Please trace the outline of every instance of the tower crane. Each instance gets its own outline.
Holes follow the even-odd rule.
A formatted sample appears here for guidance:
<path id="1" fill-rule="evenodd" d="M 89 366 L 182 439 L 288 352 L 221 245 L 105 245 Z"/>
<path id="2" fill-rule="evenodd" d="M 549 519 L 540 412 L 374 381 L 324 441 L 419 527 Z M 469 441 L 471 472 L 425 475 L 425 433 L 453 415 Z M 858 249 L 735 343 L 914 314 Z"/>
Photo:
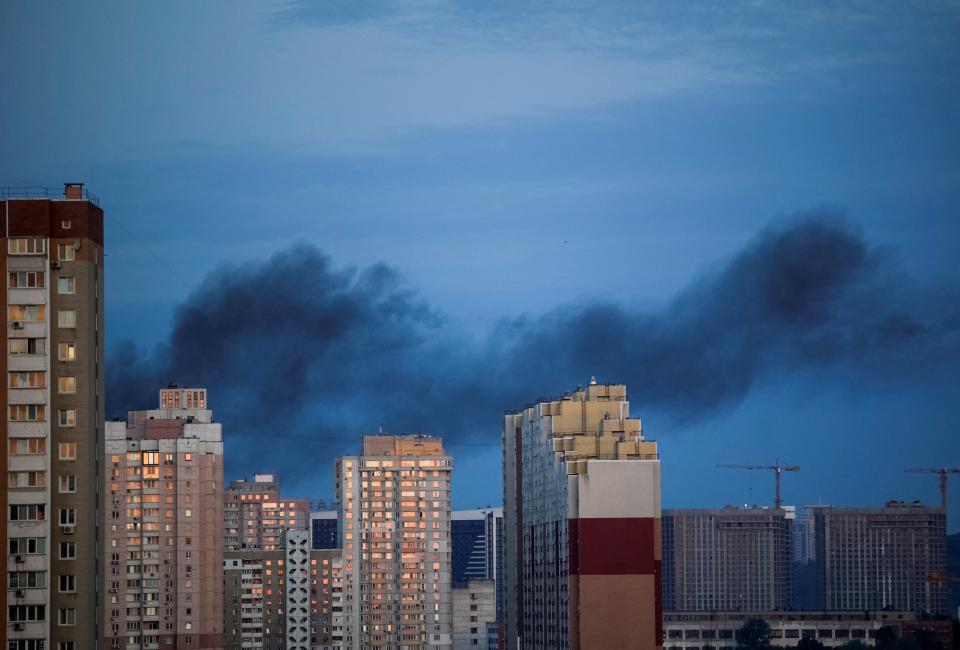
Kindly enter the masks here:
<path id="1" fill-rule="evenodd" d="M 941 496 L 941 507 L 946 511 L 947 505 L 947 496 L 948 474 L 960 474 L 960 468 L 911 468 L 904 471 L 908 473 L 934 473 L 939 475 L 939 485 Z"/>
<path id="2" fill-rule="evenodd" d="M 781 474 L 784 472 L 796 472 L 800 471 L 800 467 L 795 465 L 791 466 L 780 465 L 778 458 L 773 465 L 732 464 L 718 464 L 717 467 L 753 470 L 773 470 L 775 478 L 775 508 L 782 508 L 781 489 Z"/>

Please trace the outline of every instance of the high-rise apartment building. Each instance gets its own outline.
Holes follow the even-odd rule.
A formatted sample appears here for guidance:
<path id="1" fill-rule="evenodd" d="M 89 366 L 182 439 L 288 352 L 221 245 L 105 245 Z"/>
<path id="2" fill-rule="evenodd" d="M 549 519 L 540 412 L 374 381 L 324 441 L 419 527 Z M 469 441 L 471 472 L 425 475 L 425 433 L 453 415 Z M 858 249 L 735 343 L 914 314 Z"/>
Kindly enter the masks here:
<path id="1" fill-rule="evenodd" d="M 661 647 L 661 582 L 660 467 L 655 442 L 644 440 L 639 419 L 630 418 L 625 385 L 599 385 L 592 379 L 589 385 L 554 400 L 541 401 L 504 417 L 504 519 L 506 534 L 506 647 L 527 650 L 645 648 Z"/>
<path id="2" fill-rule="evenodd" d="M 104 256 L 103 213 L 96 198 L 84 191 L 82 184 L 66 184 L 62 195 L 42 188 L 8 188 L 0 190 L 0 211 L 5 242 L 2 251 L 7 278 L 2 287 L 6 309 L 7 353 L 2 356 L 8 388 L 5 394 L 4 445 L 0 448 L 5 468 L 0 496 L 6 515 L 2 521 L 9 557 L 2 565 L 2 606 L 7 618 L 3 647 L 78 650 L 91 647 L 98 635 L 98 539 L 101 524 L 97 502 L 104 404 L 103 335 Z"/>
<path id="3" fill-rule="evenodd" d="M 450 486 L 452 463 L 440 439 L 421 435 L 387 436 L 363 436 L 361 455 L 338 458 L 335 474 L 337 498 L 341 511 L 344 576 L 344 648 L 387 648 L 405 650 L 451 648 Z"/>
<path id="4" fill-rule="evenodd" d="M 476 509 L 453 511 L 451 527 L 452 547 L 452 582 L 454 586 L 465 584 L 468 580 L 479 580 L 494 581 L 496 589 L 497 621 L 503 622 L 505 601 L 503 593 L 504 579 L 504 535 L 503 510 L 500 506 Z"/>
<path id="5" fill-rule="evenodd" d="M 129 412 L 127 422 L 107 422 L 103 462 L 104 478 L 101 506 L 105 519 L 105 539 L 103 549 L 103 648 L 127 650 L 168 649 L 223 650 L 223 449 L 221 425 L 213 422 L 205 389 L 172 387 L 160 390 L 159 409 Z"/>
<path id="6" fill-rule="evenodd" d="M 269 650 L 282 648 L 288 650 L 334 650 L 342 647 L 343 621 L 342 555 L 339 549 L 309 549 L 309 533 L 305 530 L 291 529 L 284 532 L 282 547 L 271 550 L 249 549 L 224 552 L 225 594 L 225 650 Z"/>
<path id="7" fill-rule="evenodd" d="M 808 506 L 815 519 L 817 563 L 821 608 L 835 610 L 864 610 L 889 609 L 940 614 L 947 611 L 947 596 L 945 583 L 929 579 L 936 574 L 944 575 L 946 560 L 946 514 L 942 508 L 927 507 L 921 504 L 891 501 L 881 508 L 842 508 L 827 506 Z"/>
<path id="8" fill-rule="evenodd" d="M 781 508 L 752 507 L 746 508 L 727 507 L 720 509 L 684 509 L 664 510 L 662 514 L 663 582 L 664 610 L 669 611 L 772 611 L 789 609 L 791 600 L 791 532 L 792 512 Z"/>
<path id="9" fill-rule="evenodd" d="M 281 498 L 279 481 L 274 474 L 255 474 L 252 481 L 240 480 L 233 481 L 224 491 L 224 542 L 226 550 L 258 549 L 271 550 L 282 548 L 284 531 L 288 529 L 308 529 L 310 504 L 306 499 Z"/>

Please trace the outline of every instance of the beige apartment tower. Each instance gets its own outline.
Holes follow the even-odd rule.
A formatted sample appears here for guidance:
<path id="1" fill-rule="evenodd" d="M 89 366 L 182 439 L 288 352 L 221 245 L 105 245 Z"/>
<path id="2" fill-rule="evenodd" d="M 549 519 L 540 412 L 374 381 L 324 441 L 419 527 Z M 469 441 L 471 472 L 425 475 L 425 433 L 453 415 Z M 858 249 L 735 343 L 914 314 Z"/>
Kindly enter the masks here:
<path id="1" fill-rule="evenodd" d="M 106 431 L 102 509 L 105 514 L 104 571 L 103 585 L 104 605 L 102 647 L 114 650 L 222 650 L 224 646 L 223 621 L 223 448 L 220 423 L 213 423 L 205 389 L 173 387 L 160 390 L 159 409 L 128 412 L 128 422 L 107 422 Z"/>
<path id="2" fill-rule="evenodd" d="M 2 565 L 2 606 L 5 616 L 3 647 L 21 650 L 82 650 L 93 647 L 98 634 L 98 539 L 100 523 L 97 503 L 104 403 L 103 338 L 103 213 L 96 198 L 83 190 L 82 184 L 66 184 L 63 193 L 43 188 L 0 188 L 0 212 L 5 244 L 1 247 L 6 273 L 3 289 L 6 306 L 6 353 L 2 357 L 6 377 L 3 459 L 7 468 L 0 493 L 6 513 L 1 522 L 9 555 Z"/>
<path id="3" fill-rule="evenodd" d="M 387 436 L 364 436 L 360 456 L 344 456 L 336 462 L 336 494 L 341 508 L 343 561 L 343 647 L 352 649 L 385 648 L 404 650 L 452 648 L 450 488 L 452 463 L 440 439 L 421 435 Z"/>
<path id="4" fill-rule="evenodd" d="M 308 529 L 310 517 L 310 502 L 306 499 L 281 499 L 279 479 L 273 474 L 257 473 L 252 480 L 235 480 L 224 491 L 224 546 L 227 551 L 254 550 L 274 550 L 282 548 L 284 531 L 291 529 Z"/>

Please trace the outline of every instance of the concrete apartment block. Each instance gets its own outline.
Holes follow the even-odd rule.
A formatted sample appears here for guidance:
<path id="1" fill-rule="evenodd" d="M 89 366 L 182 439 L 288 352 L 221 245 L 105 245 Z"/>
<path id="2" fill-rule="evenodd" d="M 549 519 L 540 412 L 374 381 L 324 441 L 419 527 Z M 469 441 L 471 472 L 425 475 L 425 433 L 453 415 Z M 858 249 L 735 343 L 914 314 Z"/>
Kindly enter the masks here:
<path id="1" fill-rule="evenodd" d="M 420 435 L 390 436 L 364 436 L 361 455 L 338 458 L 335 472 L 337 500 L 340 504 L 344 561 L 344 648 L 387 648 L 405 650 L 450 648 L 452 644 L 451 618 L 450 479 L 453 461 L 445 454 L 441 439 Z"/>
<path id="2" fill-rule="evenodd" d="M 103 461 L 104 477 L 101 508 L 105 514 L 103 591 L 105 595 L 102 648 L 223 650 L 223 449 L 221 425 L 212 421 L 205 389 L 172 386 L 160 391 L 160 409 L 129 412 L 127 422 L 107 422 Z"/>
<path id="3" fill-rule="evenodd" d="M 478 579 L 470 579 L 454 586 L 452 592 L 453 650 L 474 650 L 478 648 L 485 650 L 497 648 L 496 585 L 494 580 Z"/>
<path id="4" fill-rule="evenodd" d="M 0 494 L 5 514 L 0 521 L 8 551 L 7 561 L 0 564 L 0 606 L 8 619 L 3 629 L 3 647 L 41 647 L 59 650 L 79 650 L 93 646 L 97 638 L 100 606 L 98 541 L 102 522 L 97 502 L 103 435 L 104 391 L 103 340 L 104 252 L 103 215 L 96 198 L 84 190 L 82 184 L 67 183 L 62 194 L 45 188 L 0 188 L 0 226 L 5 241 L 0 250 L 6 272 L 2 290 L 5 306 L 6 352 L 1 357 L 8 390 L 3 391 L 3 438 L 0 454 L 5 467 Z"/>
<path id="5" fill-rule="evenodd" d="M 661 646 L 661 570 L 660 471 L 656 443 L 644 440 L 639 419 L 630 417 L 625 385 L 603 385 L 592 382 L 556 400 L 543 400 L 504 416 L 504 518 L 506 534 L 506 647 L 526 650 L 643 648 L 652 649 Z"/>

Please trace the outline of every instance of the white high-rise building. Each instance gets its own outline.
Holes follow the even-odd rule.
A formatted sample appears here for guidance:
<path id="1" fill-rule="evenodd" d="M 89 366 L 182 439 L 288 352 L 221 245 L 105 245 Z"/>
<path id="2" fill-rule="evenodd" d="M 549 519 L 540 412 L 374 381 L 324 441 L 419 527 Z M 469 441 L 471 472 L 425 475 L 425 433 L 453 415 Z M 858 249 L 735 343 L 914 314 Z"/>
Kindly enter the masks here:
<path id="1" fill-rule="evenodd" d="M 336 464 L 336 490 L 342 521 L 344 647 L 353 649 L 384 648 L 410 650 L 451 648 L 452 642 L 450 488 L 452 461 L 445 453 L 441 439 L 418 435 L 390 436 L 364 436 L 361 455 L 341 457 Z"/>

